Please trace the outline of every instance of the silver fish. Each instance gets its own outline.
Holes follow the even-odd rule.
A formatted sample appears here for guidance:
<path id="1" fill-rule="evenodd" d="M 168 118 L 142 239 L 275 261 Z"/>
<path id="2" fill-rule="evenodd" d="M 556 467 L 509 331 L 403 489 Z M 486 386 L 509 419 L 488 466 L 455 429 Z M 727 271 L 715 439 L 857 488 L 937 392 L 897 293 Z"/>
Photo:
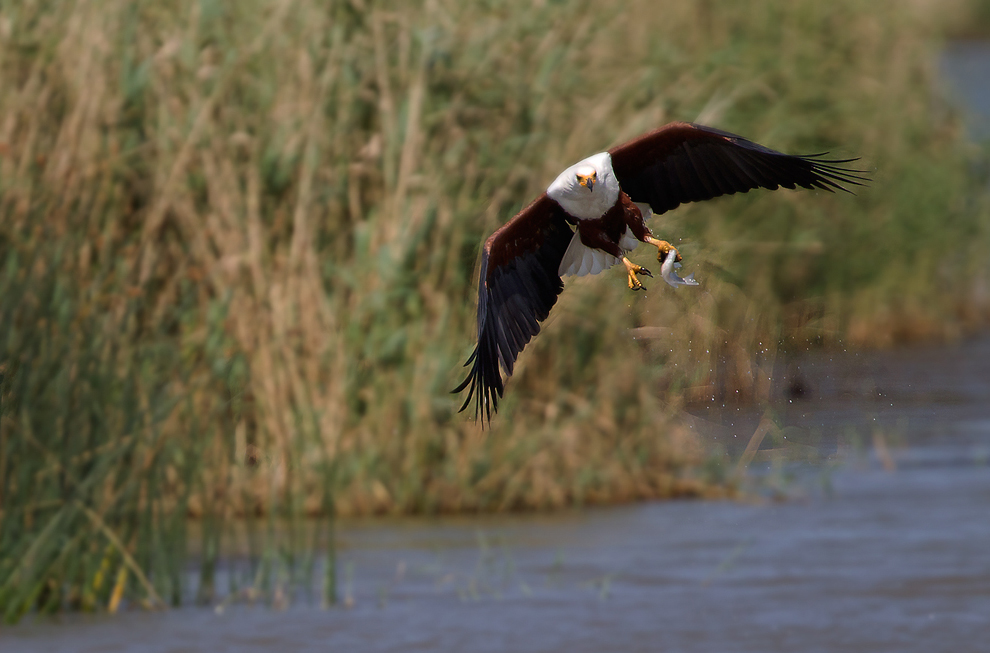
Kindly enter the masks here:
<path id="1" fill-rule="evenodd" d="M 682 285 L 693 286 L 698 286 L 699 282 L 694 279 L 694 272 L 684 278 L 679 277 L 674 270 L 680 268 L 681 264 L 676 262 L 677 254 L 676 250 L 671 250 L 666 256 L 662 264 L 661 271 L 661 275 L 666 283 L 675 288 Z"/>

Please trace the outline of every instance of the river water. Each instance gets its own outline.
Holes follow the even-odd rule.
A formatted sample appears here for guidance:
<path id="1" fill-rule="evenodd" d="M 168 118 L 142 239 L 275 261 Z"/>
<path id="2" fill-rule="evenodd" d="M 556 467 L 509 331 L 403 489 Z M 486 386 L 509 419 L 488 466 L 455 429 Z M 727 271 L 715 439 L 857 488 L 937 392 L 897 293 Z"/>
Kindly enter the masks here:
<path id="1" fill-rule="evenodd" d="M 754 499 L 746 501 L 684 501 L 577 510 L 554 514 L 347 522 L 340 526 L 341 595 L 348 605 L 324 609 L 315 602 L 298 600 L 284 610 L 236 604 L 223 609 L 187 608 L 155 613 L 133 611 L 113 616 L 69 616 L 26 623 L 0 631 L 0 651 L 455 651 L 747 651 L 767 653 L 779 651 L 990 651 L 990 338 L 953 346 L 793 359 L 780 374 L 780 388 L 769 412 L 740 407 L 698 408 L 687 417 L 707 445 L 734 462 L 765 414 L 778 426 L 763 442 L 751 466 Z"/>

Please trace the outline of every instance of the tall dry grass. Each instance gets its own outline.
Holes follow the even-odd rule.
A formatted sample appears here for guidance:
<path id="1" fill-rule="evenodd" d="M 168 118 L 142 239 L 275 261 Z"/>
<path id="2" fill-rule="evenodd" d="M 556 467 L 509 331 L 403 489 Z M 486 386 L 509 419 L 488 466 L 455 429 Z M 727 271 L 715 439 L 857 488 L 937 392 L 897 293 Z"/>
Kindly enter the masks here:
<path id="1" fill-rule="evenodd" d="M 893 2 L 632 2 L 612 7 L 585 1 L 530 3 L 393 2 L 37 0 L 5 4 L 0 12 L 0 400 L 0 607 L 9 619 L 34 606 L 117 606 L 121 597 L 181 601 L 186 514 L 205 518 L 203 585 L 209 587 L 222 537 L 243 526 L 256 544 L 249 576 L 278 567 L 262 553 L 302 539 L 301 515 L 531 508 L 698 493 L 705 484 L 688 466 L 699 454 L 673 416 L 679 401 L 765 394 L 768 368 L 778 349 L 844 342 L 873 343 L 956 333 L 983 319 L 987 224 L 954 122 L 937 121 L 929 88 L 935 32 L 928 15 Z M 677 243 L 704 288 L 631 294 L 617 275 L 571 281 L 546 329 L 523 354 L 494 428 L 483 436 L 448 394 L 473 343 L 475 267 L 481 241 L 571 162 L 675 118 L 715 124 L 782 150 L 861 156 L 876 182 L 857 196 L 785 192 L 754 194 L 682 209 L 655 222 L 653 230 Z M 285 533 L 258 516 L 295 520 Z"/>

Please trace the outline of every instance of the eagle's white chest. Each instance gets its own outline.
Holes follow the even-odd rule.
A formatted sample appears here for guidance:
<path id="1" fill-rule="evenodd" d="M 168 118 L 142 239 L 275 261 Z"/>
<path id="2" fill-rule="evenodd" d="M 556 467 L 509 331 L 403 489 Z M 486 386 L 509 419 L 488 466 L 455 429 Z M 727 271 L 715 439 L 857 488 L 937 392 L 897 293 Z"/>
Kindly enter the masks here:
<path id="1" fill-rule="evenodd" d="M 571 275 L 580 276 L 597 274 L 621 262 L 620 259 L 602 250 L 589 247 L 583 244 L 579 231 L 575 231 L 573 236 L 558 268 L 558 275 L 562 277 Z M 633 250 L 639 244 L 628 227 L 620 239 L 619 247 L 626 253 Z"/>
<path id="2" fill-rule="evenodd" d="M 562 172 L 547 189 L 547 195 L 554 200 L 570 215 L 580 220 L 601 218 L 616 202 L 621 189 L 614 174 L 609 153 L 603 152 L 587 158 L 571 166 Z M 597 181 L 592 190 L 578 183 L 576 172 L 579 168 L 590 166 L 596 170 Z"/>

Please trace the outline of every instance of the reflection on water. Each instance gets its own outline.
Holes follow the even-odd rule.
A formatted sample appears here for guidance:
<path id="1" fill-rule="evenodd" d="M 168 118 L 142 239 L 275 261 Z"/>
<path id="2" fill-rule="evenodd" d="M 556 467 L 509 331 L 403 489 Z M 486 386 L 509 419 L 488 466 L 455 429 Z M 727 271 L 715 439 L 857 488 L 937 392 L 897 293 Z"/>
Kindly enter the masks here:
<path id="1" fill-rule="evenodd" d="M 955 347 L 880 354 L 854 354 L 792 361 L 781 374 L 781 390 L 771 414 L 789 441 L 766 439 L 762 453 L 815 446 L 822 466 L 801 466 L 788 501 L 655 503 L 545 515 L 368 521 L 341 526 L 341 592 L 351 606 L 325 610 L 302 599 L 282 611 L 244 605 L 101 617 L 77 616 L 22 625 L 0 632 L 0 651 L 49 651 L 348 650 L 361 651 L 984 651 L 990 630 L 990 339 Z M 695 412 L 695 428 L 711 446 L 744 447 L 763 413 L 722 406 Z M 798 375 L 805 393 L 797 400 L 786 391 Z M 879 455 L 871 433 L 886 433 L 885 454 Z"/>

